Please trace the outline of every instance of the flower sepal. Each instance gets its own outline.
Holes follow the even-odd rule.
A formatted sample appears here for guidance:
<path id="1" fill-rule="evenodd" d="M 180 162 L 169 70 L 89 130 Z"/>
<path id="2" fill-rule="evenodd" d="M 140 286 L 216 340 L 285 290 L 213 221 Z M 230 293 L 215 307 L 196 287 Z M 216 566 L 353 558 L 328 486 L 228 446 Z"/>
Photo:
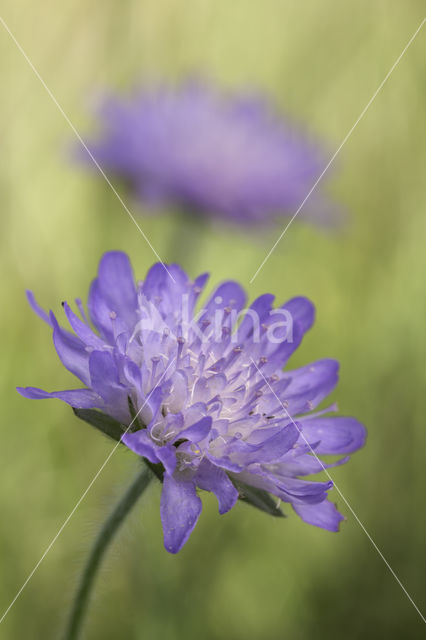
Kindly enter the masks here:
<path id="1" fill-rule="evenodd" d="M 273 499 L 269 493 L 261 489 L 251 486 L 245 484 L 232 478 L 232 481 L 239 493 L 239 497 L 238 499 L 274 517 L 287 517 L 281 510 L 277 501 Z"/>
<path id="2" fill-rule="evenodd" d="M 73 412 L 77 417 L 86 422 L 117 442 L 120 442 L 125 430 L 124 426 L 119 422 L 110 416 L 107 415 L 98 410 L 92 409 L 79 409 L 73 407 Z"/>
<path id="3" fill-rule="evenodd" d="M 124 426 L 120 422 L 98 410 L 90 409 L 83 409 L 73 408 L 73 412 L 77 417 L 86 422 L 117 442 L 122 442 L 122 437 L 126 430 Z M 163 482 L 164 469 L 163 465 L 158 463 L 156 464 L 152 463 L 144 457 L 142 457 L 143 461 L 160 482 Z M 133 406 L 129 400 L 129 405 Z"/>

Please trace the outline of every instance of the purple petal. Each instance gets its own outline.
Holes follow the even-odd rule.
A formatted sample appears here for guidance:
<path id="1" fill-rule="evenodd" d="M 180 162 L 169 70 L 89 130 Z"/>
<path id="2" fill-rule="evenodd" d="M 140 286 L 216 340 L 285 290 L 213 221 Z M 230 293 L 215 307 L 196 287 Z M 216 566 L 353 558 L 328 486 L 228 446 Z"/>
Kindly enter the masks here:
<path id="1" fill-rule="evenodd" d="M 141 290 L 142 294 L 149 300 L 153 302 L 160 312 L 166 315 L 182 310 L 183 298 L 183 294 L 188 294 L 190 297 L 190 307 L 191 309 L 195 300 L 193 287 L 190 287 L 190 281 L 188 276 L 178 264 L 167 265 L 167 271 L 162 263 L 156 263 L 149 269 Z"/>
<path id="2" fill-rule="evenodd" d="M 50 317 L 53 327 L 53 340 L 56 350 L 61 361 L 66 368 L 80 379 L 85 385 L 90 386 L 89 365 L 89 355 L 83 342 L 78 338 L 60 327 L 53 313 L 50 313 Z"/>
<path id="3" fill-rule="evenodd" d="M 288 311 L 291 315 L 294 323 L 299 323 L 304 333 L 312 327 L 315 319 L 315 308 L 312 302 L 308 299 L 304 297 L 295 297 L 286 302 L 282 307 L 284 309 Z"/>
<path id="4" fill-rule="evenodd" d="M 157 456 L 159 460 L 163 465 L 167 474 L 173 474 L 176 468 L 176 462 L 177 464 L 176 455 L 176 448 L 170 444 L 158 447 Z"/>
<path id="5" fill-rule="evenodd" d="M 151 428 L 160 410 L 162 405 L 163 395 L 163 391 L 161 387 L 155 387 L 153 391 L 151 391 L 144 402 L 144 406 L 140 413 L 144 416 L 144 421 L 148 422 L 147 417 L 149 413 L 149 421 L 148 428 Z"/>
<path id="6" fill-rule="evenodd" d="M 207 302 L 204 308 L 205 312 L 203 313 L 201 323 L 203 319 L 208 319 L 213 323 L 216 311 L 227 308 L 239 311 L 244 307 L 246 300 L 246 294 L 244 290 L 237 282 L 227 281 L 217 287 Z"/>
<path id="7" fill-rule="evenodd" d="M 104 351 L 94 351 L 90 354 L 89 363 L 90 376 L 92 389 L 103 398 L 109 413 L 118 420 L 127 424 L 131 418 L 128 403 L 129 389 L 120 383 L 117 365 L 111 353 Z"/>
<path id="8" fill-rule="evenodd" d="M 326 463 L 317 458 L 312 455 L 304 453 L 305 454 L 288 458 L 286 456 L 282 462 L 282 474 L 288 476 L 301 476 L 315 474 L 319 473 L 323 470 L 344 464 L 349 460 L 348 456 L 342 458 L 332 463 Z"/>
<path id="9" fill-rule="evenodd" d="M 274 342 L 269 339 L 267 333 L 263 336 L 259 345 L 259 349 L 257 357 L 267 357 L 267 361 L 266 365 L 262 367 L 262 371 L 263 375 L 267 376 L 275 373 L 277 369 L 281 369 L 284 367 L 291 356 L 297 349 L 301 343 L 304 335 L 301 324 L 297 322 L 292 325 L 290 335 L 288 335 L 288 326 L 281 328 L 283 334 L 281 342 Z M 280 338 L 276 329 L 274 332 L 274 341 Z"/>
<path id="10" fill-rule="evenodd" d="M 134 361 L 127 357 L 125 357 L 123 361 L 123 370 L 124 374 L 131 386 L 133 386 L 139 393 L 142 388 L 142 376 L 140 367 L 138 367 Z"/>
<path id="11" fill-rule="evenodd" d="M 315 451 L 319 454 L 341 454 L 354 452 L 365 444 L 366 436 L 366 430 L 364 426 L 354 418 L 348 417 L 333 416 L 301 420 L 303 430 L 303 434 L 308 442 L 319 442 Z"/>
<path id="12" fill-rule="evenodd" d="M 87 345 L 92 347 L 96 349 L 101 349 L 104 347 L 104 343 L 91 329 L 88 325 L 81 321 L 75 313 L 72 310 L 66 301 L 63 305 L 66 314 L 71 326 L 79 338 Z"/>
<path id="13" fill-rule="evenodd" d="M 38 399 L 57 398 L 76 408 L 102 408 L 103 402 L 101 398 L 95 393 L 89 390 L 85 389 L 68 390 L 55 392 L 47 392 L 41 389 L 30 387 L 17 387 L 17 391 L 23 396 L 30 399 Z"/>
<path id="14" fill-rule="evenodd" d="M 333 481 L 317 482 L 284 476 L 277 475 L 275 479 L 277 486 L 291 496 L 291 501 L 300 501 L 312 504 L 320 502 L 327 497 L 327 493 L 333 486 Z M 273 474 L 269 474 L 269 479 L 274 480 Z"/>
<path id="15" fill-rule="evenodd" d="M 211 429 L 212 422 L 212 418 L 209 416 L 205 416 L 197 422 L 182 431 L 176 435 L 174 441 L 182 439 L 185 439 L 195 443 L 199 442 L 205 438 L 209 433 Z"/>
<path id="16" fill-rule="evenodd" d="M 126 432 L 122 437 L 122 442 L 130 449 L 139 455 L 146 458 L 154 464 L 162 463 L 167 473 L 172 474 L 176 467 L 176 449 L 171 445 L 157 446 L 152 440 L 146 428 L 133 433 Z"/>
<path id="17" fill-rule="evenodd" d="M 292 424 L 288 424 L 284 428 L 274 435 L 263 442 L 260 448 L 248 456 L 247 463 L 253 462 L 266 463 L 278 460 L 293 447 L 299 438 L 300 432 L 296 425 Z M 252 434 L 255 438 L 259 430 L 256 430 Z"/>
<path id="18" fill-rule="evenodd" d="M 337 510 L 334 504 L 327 500 L 324 501 L 314 505 L 302 504 L 292 504 L 293 508 L 298 515 L 307 523 L 331 531 L 338 532 L 340 523 L 344 518 Z"/>
<path id="19" fill-rule="evenodd" d="M 289 413 L 292 416 L 307 412 L 315 408 L 322 400 L 326 398 L 336 385 L 338 381 L 339 362 L 331 359 L 325 359 L 301 368 L 297 370 L 286 372 L 291 379 L 290 383 L 286 389 L 281 399 Z"/>
<path id="20" fill-rule="evenodd" d="M 291 323 L 288 318 L 280 318 L 279 309 L 276 310 L 276 314 L 271 315 L 270 331 L 272 331 L 273 340 L 268 337 L 268 333 L 264 334 L 257 357 L 266 356 L 269 362 L 262 369 L 264 375 L 270 375 L 274 373 L 277 368 L 282 368 L 299 346 L 307 330 L 313 325 L 315 311 L 314 307 L 308 299 L 301 297 L 297 297 L 290 300 L 280 308 L 287 312 L 291 319 Z"/>
<path id="21" fill-rule="evenodd" d="M 193 286 L 194 292 L 193 305 L 191 306 L 195 306 L 195 303 L 198 298 L 204 289 L 209 277 L 209 273 L 203 273 L 194 280 L 194 288 Z"/>
<path id="22" fill-rule="evenodd" d="M 338 361 L 331 359 L 323 359 L 310 364 L 295 370 L 285 372 L 291 379 L 290 383 L 285 393 L 290 396 L 295 396 L 307 393 L 321 385 L 326 381 L 330 379 L 337 379 L 339 367 Z"/>
<path id="23" fill-rule="evenodd" d="M 90 379 L 91 383 L 90 386 L 100 395 L 107 400 L 109 399 L 113 388 L 117 389 L 119 385 L 119 379 L 118 370 L 113 357 L 109 351 L 93 351 L 90 355 L 89 362 Z"/>
<path id="24" fill-rule="evenodd" d="M 100 333 L 110 342 L 114 342 L 114 331 L 110 308 L 101 292 L 98 279 L 95 279 L 92 283 L 90 288 L 88 300 L 88 309 L 91 320 Z"/>
<path id="25" fill-rule="evenodd" d="M 256 453 L 262 446 L 262 444 L 250 444 L 237 437 L 233 437 L 230 441 L 221 443 L 215 447 L 214 454 L 207 452 L 207 457 L 214 465 L 233 472 L 241 472 L 247 464 L 256 459 Z"/>
<path id="26" fill-rule="evenodd" d="M 128 257 L 125 253 L 117 251 L 113 251 L 104 254 L 99 264 L 98 277 L 99 288 L 101 293 L 113 311 L 120 315 L 127 323 L 129 327 L 133 327 L 137 319 L 136 313 L 137 305 L 137 297 L 132 268 Z"/>
<path id="27" fill-rule="evenodd" d="M 244 316 L 242 321 L 238 329 L 238 342 L 242 343 L 256 336 L 256 332 L 267 319 L 269 316 L 274 298 L 273 294 L 264 294 L 257 298 L 251 305 L 248 311 Z"/>
<path id="28" fill-rule="evenodd" d="M 207 458 L 215 465 L 234 473 L 238 473 L 242 472 L 244 468 L 244 464 L 239 464 L 231 460 L 229 456 L 223 455 L 219 457 L 207 453 Z"/>
<path id="29" fill-rule="evenodd" d="M 28 290 L 27 289 L 26 294 L 29 303 L 34 312 L 45 322 L 50 326 L 53 326 L 51 320 L 49 316 L 39 304 L 38 304 L 32 291 Z"/>
<path id="30" fill-rule="evenodd" d="M 160 510 L 164 536 L 164 543 L 166 550 L 172 553 L 177 553 L 182 547 L 188 539 L 195 526 L 202 509 L 202 504 L 200 499 L 197 495 L 195 485 L 192 480 L 187 481 L 165 473 L 161 498 Z"/>
<path id="31" fill-rule="evenodd" d="M 235 504 L 239 495 L 237 490 L 227 475 L 223 470 L 212 464 L 207 460 L 203 460 L 198 469 L 194 480 L 201 489 L 213 492 L 218 500 L 219 506 L 219 513 L 223 514 L 230 510 Z"/>
<path id="32" fill-rule="evenodd" d="M 148 271 L 142 286 L 142 293 L 149 300 L 162 295 L 164 286 L 166 287 L 170 278 L 161 263 L 155 263 Z M 170 286 L 172 286 L 172 282 L 170 282 Z"/>
<path id="33" fill-rule="evenodd" d="M 155 445 L 145 429 L 142 429 L 133 433 L 128 432 L 123 435 L 121 439 L 124 444 L 130 449 L 137 454 L 148 459 L 151 463 L 155 464 L 160 462 L 157 453 L 159 447 Z"/>

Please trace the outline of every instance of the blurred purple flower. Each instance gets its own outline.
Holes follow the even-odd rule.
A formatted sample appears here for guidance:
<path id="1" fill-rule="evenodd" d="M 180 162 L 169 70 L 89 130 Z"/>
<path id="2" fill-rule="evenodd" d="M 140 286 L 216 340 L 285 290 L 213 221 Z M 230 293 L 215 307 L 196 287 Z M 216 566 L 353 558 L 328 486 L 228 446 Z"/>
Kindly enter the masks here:
<path id="1" fill-rule="evenodd" d="M 88 143 L 88 147 L 103 169 L 117 174 L 130 184 L 135 196 L 150 206 L 177 205 L 190 211 L 244 224 L 265 224 L 278 215 L 293 215 L 313 186 L 326 164 L 322 147 L 288 121 L 277 116 L 262 98 L 244 95 L 228 97 L 205 86 L 188 83 L 177 89 L 164 87 L 138 90 L 128 97 L 110 96 L 103 101 L 99 116 L 101 130 L 97 139 Z M 328 224 L 336 219 L 334 208 L 320 193 L 314 192 L 299 215 L 320 224 Z M 90 165 L 90 159 L 85 155 L 85 159 Z"/>
<path id="2" fill-rule="evenodd" d="M 125 253 L 111 252 L 104 255 L 89 294 L 88 309 L 94 332 L 79 300 L 79 318 L 66 302 L 62 304 L 74 334 L 62 328 L 52 313 L 46 314 L 29 294 L 31 306 L 53 329 L 53 342 L 63 365 L 83 382 L 84 389 L 50 392 L 31 387 L 17 389 L 27 398 L 58 398 L 78 409 L 99 409 L 123 425 L 132 424 L 131 430 L 121 427 L 119 438 L 129 449 L 164 468 L 161 513 L 166 550 L 175 553 L 181 549 L 195 526 L 202 506 L 196 489 L 211 491 L 217 496 L 221 515 L 234 506 L 242 487 L 272 494 L 288 504 L 308 523 L 336 532 L 342 517 L 327 497 L 332 481 L 314 482 L 299 478 L 333 465 L 323 463 L 315 456 L 325 454 L 347 455 L 364 445 L 365 428 L 353 418 L 329 416 L 335 407 L 312 413 L 335 386 L 338 379 L 338 362 L 326 359 L 295 370 L 282 370 L 314 320 L 314 306 L 303 297 L 293 298 L 277 310 L 272 308 L 273 296 L 268 293 L 259 297 L 242 313 L 246 300 L 245 292 L 236 282 L 228 281 L 217 287 L 200 312 L 196 308 L 197 300 L 207 280 L 207 275 L 202 275 L 192 282 L 178 265 L 169 265 L 169 275 L 162 264 L 156 264 L 149 271 L 144 282 L 135 285 L 131 265 Z M 291 332 L 279 322 L 276 313 L 291 319 Z M 332 464 L 346 462 L 346 456 Z"/>

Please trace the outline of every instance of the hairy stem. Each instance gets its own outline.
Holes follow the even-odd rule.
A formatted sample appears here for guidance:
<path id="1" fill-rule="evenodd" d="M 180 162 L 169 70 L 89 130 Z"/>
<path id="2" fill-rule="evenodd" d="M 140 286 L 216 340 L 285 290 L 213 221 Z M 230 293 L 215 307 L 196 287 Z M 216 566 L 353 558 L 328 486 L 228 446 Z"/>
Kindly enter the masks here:
<path id="1" fill-rule="evenodd" d="M 150 482 L 153 477 L 151 470 L 144 466 L 139 472 L 115 506 L 103 525 L 94 543 L 83 571 L 75 596 L 65 632 L 63 636 L 63 640 L 75 640 L 79 635 L 88 605 L 90 596 L 95 580 L 98 571 L 105 553 L 119 528 Z"/>

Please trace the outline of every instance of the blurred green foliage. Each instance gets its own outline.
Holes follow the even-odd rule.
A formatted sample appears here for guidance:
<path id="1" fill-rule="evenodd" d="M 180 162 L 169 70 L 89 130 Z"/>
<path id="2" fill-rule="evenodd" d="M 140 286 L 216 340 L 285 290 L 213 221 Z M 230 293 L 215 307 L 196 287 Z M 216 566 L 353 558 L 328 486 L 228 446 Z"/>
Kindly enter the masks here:
<path id="1" fill-rule="evenodd" d="M 252 285 L 248 282 L 276 238 L 278 230 L 258 236 L 215 227 L 199 241 L 191 275 L 209 269 L 213 282 L 232 276 L 246 284 L 251 297 L 269 290 L 280 300 L 299 293 L 311 297 L 317 305 L 317 322 L 293 362 L 298 365 L 323 356 L 341 360 L 341 382 L 334 396 L 344 414 L 357 415 L 369 428 L 368 445 L 344 467 L 333 469 L 333 478 L 420 608 L 425 608 L 425 465 L 426 435 L 423 400 L 426 386 L 426 316 L 425 117 L 426 86 L 424 82 L 425 34 L 423 29 L 339 155 L 330 191 L 347 212 L 345 226 L 334 235 L 294 223 Z M 75 385 L 54 354 L 48 328 L 29 311 L 24 288 L 34 289 L 41 303 L 60 313 L 60 300 L 84 296 L 102 251 L 115 248 L 127 250 L 140 278 L 156 258 L 105 183 L 69 162 L 73 133 L 4 28 L 0 26 L 1 240 L 2 351 L 0 360 L 2 421 L 0 554 L 2 571 L 0 609 L 6 608 L 111 450 L 111 443 L 72 415 L 72 411 L 58 401 L 29 402 L 16 394 L 16 384 L 58 389 Z M 205 0 L 46 1 L 12 0 L 3 3 L 2 16 L 79 132 L 90 131 L 90 105 L 100 88 L 124 88 L 135 81 L 205 74 L 226 87 L 255 87 L 265 91 L 278 106 L 328 142 L 333 153 L 423 18 L 424 2 L 375 1 Z M 348 521 L 336 535 L 305 525 L 291 512 L 287 520 L 269 518 L 242 504 L 220 518 L 213 498 L 206 496 L 204 513 L 189 543 L 177 557 L 163 550 L 159 514 L 159 486 L 154 486 L 137 507 L 111 551 L 99 579 L 87 626 L 87 638 L 235 639 L 386 638 L 424 638 L 422 621 L 347 507 L 335 496 Z M 58 637 L 75 582 L 95 530 L 137 467 L 133 454 L 119 450 L 111 459 L 0 627 L 0 637 L 14 640 Z M 164 259 L 178 224 L 170 211 L 163 216 L 140 217 L 140 225 Z M 134 213 L 138 209 L 126 194 L 126 201 Z"/>

